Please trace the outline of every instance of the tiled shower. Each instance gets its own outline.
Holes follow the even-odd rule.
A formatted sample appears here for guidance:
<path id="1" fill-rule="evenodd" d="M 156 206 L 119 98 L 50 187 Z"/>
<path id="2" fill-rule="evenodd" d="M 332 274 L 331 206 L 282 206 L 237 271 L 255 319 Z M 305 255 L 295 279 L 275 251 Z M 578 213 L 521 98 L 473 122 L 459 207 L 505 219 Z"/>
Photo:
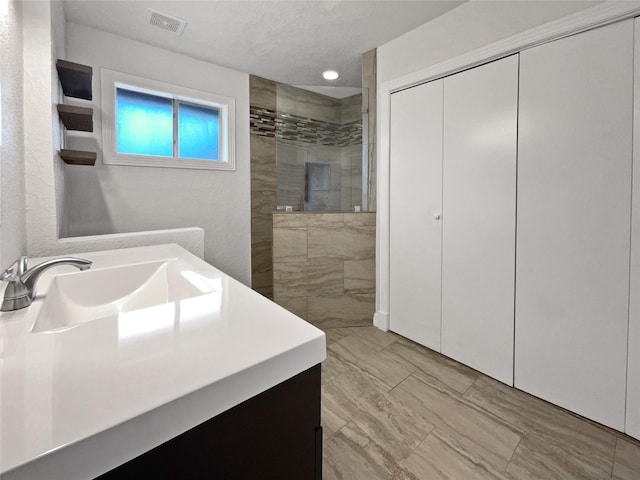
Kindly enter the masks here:
<path id="1" fill-rule="evenodd" d="M 360 94 L 342 99 L 322 95 L 295 87 L 252 76 L 250 83 L 252 234 L 252 285 L 254 289 L 315 324 L 342 326 L 370 324 L 374 309 L 375 213 L 344 213 L 361 211 L 366 203 L 366 195 L 369 185 L 367 152 L 361 147 L 367 139 L 368 116 L 363 118 L 368 97 L 365 89 L 365 105 Z"/>
<path id="2" fill-rule="evenodd" d="M 319 95 L 287 85 L 277 84 L 275 128 L 276 148 L 277 204 L 279 210 L 288 206 L 295 211 L 351 211 L 362 208 L 362 142 L 363 138 L 362 95 L 358 94 L 342 99 Z"/>

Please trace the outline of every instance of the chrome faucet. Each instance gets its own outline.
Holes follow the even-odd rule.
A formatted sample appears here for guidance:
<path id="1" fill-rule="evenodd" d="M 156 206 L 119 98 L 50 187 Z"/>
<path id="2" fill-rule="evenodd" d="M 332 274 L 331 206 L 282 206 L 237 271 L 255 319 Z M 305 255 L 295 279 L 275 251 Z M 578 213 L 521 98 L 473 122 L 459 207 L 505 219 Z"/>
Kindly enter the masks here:
<path id="1" fill-rule="evenodd" d="M 22 255 L 13 266 L 0 275 L 0 280 L 8 282 L 4 295 L 4 299 L 0 308 L 0 311 L 12 311 L 28 307 L 32 302 L 36 295 L 35 286 L 42 273 L 52 267 L 62 265 L 71 265 L 83 270 L 89 269 L 93 262 L 82 258 L 72 257 L 62 257 L 49 260 L 41 263 L 27 270 L 28 257 Z"/>

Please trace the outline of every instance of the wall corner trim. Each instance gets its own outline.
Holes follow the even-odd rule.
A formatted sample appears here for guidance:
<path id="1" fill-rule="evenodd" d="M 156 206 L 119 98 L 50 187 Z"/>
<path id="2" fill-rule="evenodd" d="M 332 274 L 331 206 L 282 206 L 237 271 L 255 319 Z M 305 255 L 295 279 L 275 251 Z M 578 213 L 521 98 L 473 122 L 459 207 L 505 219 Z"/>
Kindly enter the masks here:
<path id="1" fill-rule="evenodd" d="M 373 321 L 374 326 L 384 331 L 389 331 L 389 317 L 387 312 L 379 311 L 375 311 Z"/>

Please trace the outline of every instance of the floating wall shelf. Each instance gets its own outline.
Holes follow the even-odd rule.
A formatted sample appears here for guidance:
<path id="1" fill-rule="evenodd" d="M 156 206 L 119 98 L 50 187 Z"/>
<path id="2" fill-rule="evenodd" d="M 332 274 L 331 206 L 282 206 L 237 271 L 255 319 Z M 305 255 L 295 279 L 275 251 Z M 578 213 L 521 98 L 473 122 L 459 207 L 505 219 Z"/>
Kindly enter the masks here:
<path id="1" fill-rule="evenodd" d="M 92 67 L 58 59 L 56 63 L 56 67 L 64 95 L 85 100 L 92 100 Z M 60 119 L 67 130 L 93 132 L 93 108 L 58 104 L 57 109 Z M 61 158 L 68 164 L 94 166 L 97 156 L 96 152 L 65 149 L 61 149 L 59 153 Z"/>
<path id="2" fill-rule="evenodd" d="M 56 107 L 60 117 L 65 127 L 69 130 L 93 132 L 93 108 L 80 107 L 60 104 Z"/>
<path id="3" fill-rule="evenodd" d="M 79 165 L 84 165 L 93 166 L 96 161 L 97 155 L 95 152 L 81 151 L 75 150 L 61 149 L 59 153 L 61 158 L 68 164 Z"/>
<path id="4" fill-rule="evenodd" d="M 63 60 L 57 60 L 56 65 L 59 77 L 63 90 L 65 96 L 73 97 L 88 100 L 92 100 L 92 67 L 87 66 Z"/>

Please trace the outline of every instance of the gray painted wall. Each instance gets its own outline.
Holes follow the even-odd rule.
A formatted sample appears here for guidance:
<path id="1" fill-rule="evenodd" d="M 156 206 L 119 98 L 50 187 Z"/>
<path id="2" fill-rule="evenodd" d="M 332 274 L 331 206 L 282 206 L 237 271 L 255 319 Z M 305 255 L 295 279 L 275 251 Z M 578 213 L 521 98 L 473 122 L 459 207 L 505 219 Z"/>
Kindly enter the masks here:
<path id="1" fill-rule="evenodd" d="M 0 270 L 9 267 L 17 257 L 26 251 L 26 223 L 24 219 L 25 205 L 25 191 L 24 172 L 22 84 L 23 80 L 22 3 L 14 0 L 9 0 L 0 11 L 0 82 L 1 133 L 0 142 Z"/>
<path id="2" fill-rule="evenodd" d="M 205 232 L 205 260 L 246 284 L 250 284 L 250 176 L 249 153 L 249 75 L 97 30 L 67 22 L 67 60 L 93 66 L 94 70 L 93 84 L 94 134 L 67 132 L 67 147 L 99 151 L 95 167 L 66 166 L 66 204 L 69 236 L 93 235 L 200 226 Z M 236 98 L 236 154 L 237 170 L 232 172 L 146 167 L 103 165 L 101 151 L 102 140 L 101 127 L 100 71 L 102 67 L 164 82 Z M 87 103 L 78 101 L 79 106 Z"/>

